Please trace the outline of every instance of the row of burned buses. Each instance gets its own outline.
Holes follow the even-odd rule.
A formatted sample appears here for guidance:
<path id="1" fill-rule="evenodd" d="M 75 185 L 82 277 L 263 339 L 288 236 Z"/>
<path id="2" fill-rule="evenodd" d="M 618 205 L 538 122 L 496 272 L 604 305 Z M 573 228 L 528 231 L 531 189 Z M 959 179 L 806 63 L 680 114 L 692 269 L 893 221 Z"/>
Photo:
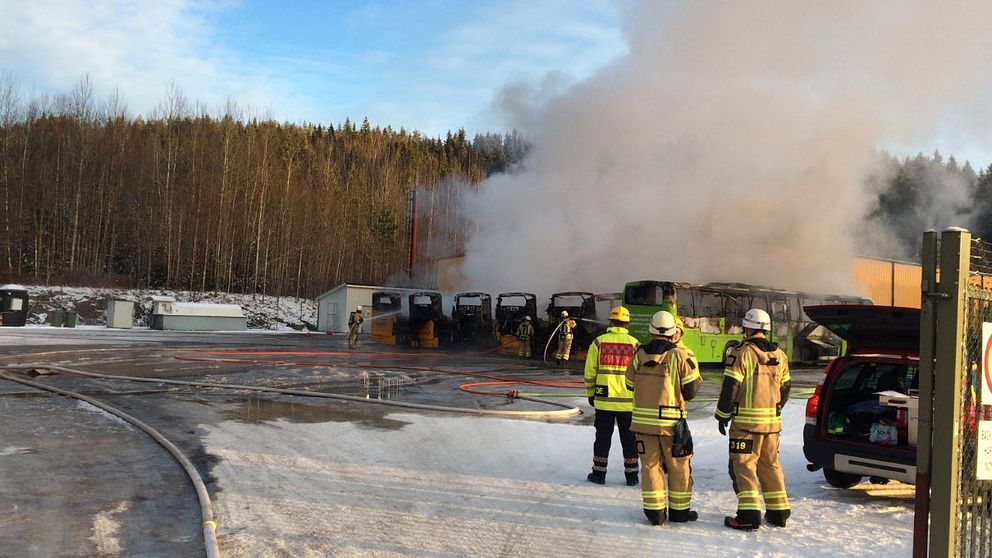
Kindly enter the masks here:
<path id="1" fill-rule="evenodd" d="M 728 350 L 742 340 L 741 317 L 750 308 L 764 308 L 772 318 L 771 340 L 779 343 L 793 362 L 812 362 L 842 354 L 842 340 L 809 318 L 802 308 L 808 305 L 837 304 L 872 304 L 864 297 L 798 292 L 737 283 L 718 283 L 696 284 L 646 280 L 626 283 L 622 293 L 596 294 L 585 292 L 565 292 L 552 295 L 544 311 L 538 315 L 536 295 L 520 292 L 502 293 L 497 296 L 494 313 L 490 294 L 476 292 L 454 294 L 450 315 L 444 313 L 441 293 L 425 291 L 404 296 L 397 292 L 381 291 L 373 295 L 372 335 L 374 341 L 402 346 L 467 348 L 517 354 L 518 344 L 515 333 L 524 316 L 530 315 L 535 325 L 533 354 L 540 359 L 554 336 L 564 309 L 577 321 L 572 357 L 580 361 L 593 338 L 605 330 L 609 309 L 621 303 L 631 312 L 630 333 L 642 342 L 648 341 L 647 324 L 654 312 L 672 307 L 665 305 L 666 292 L 678 295 L 676 312 L 683 322 L 683 344 L 694 352 L 700 363 L 720 364 Z"/>
<path id="2" fill-rule="evenodd" d="M 584 353 L 584 348 L 605 328 L 604 321 L 597 318 L 597 301 L 610 302 L 610 296 L 615 297 L 614 305 L 619 302 L 619 295 L 597 295 L 586 292 L 565 292 L 552 295 L 544 311 L 539 315 L 536 294 L 517 292 L 497 294 L 494 310 L 491 294 L 477 292 L 466 292 L 453 295 L 450 314 L 444 311 L 444 299 L 440 292 L 426 291 L 406 295 L 391 291 L 376 291 L 372 298 L 371 334 L 374 342 L 418 348 L 448 347 L 516 354 L 520 346 L 515 333 L 525 316 L 530 316 L 535 328 L 532 350 L 538 358 L 559 324 L 561 311 L 566 311 L 578 322 L 572 353 Z"/>

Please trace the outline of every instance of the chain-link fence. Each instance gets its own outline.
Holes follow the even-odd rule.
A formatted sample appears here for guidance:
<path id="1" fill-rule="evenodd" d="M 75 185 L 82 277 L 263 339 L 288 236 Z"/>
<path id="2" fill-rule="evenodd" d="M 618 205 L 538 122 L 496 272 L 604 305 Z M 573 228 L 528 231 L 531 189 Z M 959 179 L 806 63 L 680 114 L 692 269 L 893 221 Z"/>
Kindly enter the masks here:
<path id="1" fill-rule="evenodd" d="M 989 352 L 983 343 L 983 323 L 992 323 L 992 244 L 976 239 L 970 242 L 970 266 L 965 294 L 965 316 L 963 361 L 960 368 L 962 376 L 960 399 L 960 430 L 957 442 L 957 457 L 959 475 L 957 486 L 956 550 L 959 557 L 992 558 L 992 480 L 981 480 L 977 478 L 979 454 L 979 437 L 983 421 L 992 420 L 992 401 L 981 401 L 982 384 L 985 380 L 983 370 L 992 363 L 983 362 Z"/>

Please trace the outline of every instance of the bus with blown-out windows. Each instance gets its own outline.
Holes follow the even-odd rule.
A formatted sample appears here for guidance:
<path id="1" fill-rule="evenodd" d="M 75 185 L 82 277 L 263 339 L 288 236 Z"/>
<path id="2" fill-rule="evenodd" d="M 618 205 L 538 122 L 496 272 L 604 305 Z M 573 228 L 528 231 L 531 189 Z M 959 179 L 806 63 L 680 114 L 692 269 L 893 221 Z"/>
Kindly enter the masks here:
<path id="1" fill-rule="evenodd" d="M 737 283 L 711 283 L 700 285 L 662 281 L 647 280 L 626 283 L 621 301 L 631 314 L 630 333 L 644 344 L 650 337 L 647 327 L 652 315 L 659 310 L 673 312 L 683 323 L 682 343 L 694 353 L 700 363 L 720 364 L 728 350 L 743 340 L 742 317 L 749 308 L 759 308 L 767 311 L 772 319 L 771 340 L 778 343 L 792 362 L 815 363 L 822 359 L 842 354 L 843 341 L 811 320 L 803 310 L 803 306 L 829 304 L 873 304 L 870 300 L 861 297 L 817 294 L 783 290 Z"/>

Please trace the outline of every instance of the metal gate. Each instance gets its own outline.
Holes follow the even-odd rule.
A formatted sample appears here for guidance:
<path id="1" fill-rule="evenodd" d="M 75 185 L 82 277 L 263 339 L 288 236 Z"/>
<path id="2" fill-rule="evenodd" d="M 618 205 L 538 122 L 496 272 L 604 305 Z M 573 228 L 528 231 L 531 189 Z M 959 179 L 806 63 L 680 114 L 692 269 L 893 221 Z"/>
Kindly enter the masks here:
<path id="1" fill-rule="evenodd" d="M 920 399 L 916 536 L 914 542 L 914 556 L 927 556 L 927 538 L 931 556 L 992 558 L 992 396 L 983 393 L 983 383 L 992 386 L 992 244 L 971 238 L 969 231 L 956 228 L 924 234 L 920 362 Z"/>

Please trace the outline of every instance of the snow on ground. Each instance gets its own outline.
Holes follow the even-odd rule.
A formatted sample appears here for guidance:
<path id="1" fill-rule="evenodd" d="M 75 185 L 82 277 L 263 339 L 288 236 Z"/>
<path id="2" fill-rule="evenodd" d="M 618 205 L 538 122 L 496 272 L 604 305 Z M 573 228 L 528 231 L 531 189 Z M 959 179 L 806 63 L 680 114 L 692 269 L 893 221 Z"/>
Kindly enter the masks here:
<path id="1" fill-rule="evenodd" d="M 273 330 L 292 330 L 315 329 L 317 321 L 317 306 L 315 301 L 301 298 L 237 293 L 179 291 L 152 289 L 129 289 L 30 285 L 26 287 L 29 297 L 29 324 L 47 323 L 52 310 L 74 310 L 78 312 L 78 325 L 105 325 L 107 302 L 111 300 L 123 300 L 135 302 L 135 326 L 147 326 L 152 296 L 173 296 L 178 302 L 202 302 L 241 305 L 250 327 Z"/>
<path id="2" fill-rule="evenodd" d="M 793 513 L 786 530 L 767 526 L 754 533 L 733 532 L 722 525 L 723 516 L 734 512 L 736 502 L 727 473 L 727 443 L 710 417 L 689 420 L 695 441 L 693 507 L 701 515 L 697 523 L 657 527 L 647 524 L 640 507 L 640 488 L 624 486 L 619 445 L 615 439 L 606 487 L 584 481 L 591 464 L 593 427 L 530 421 L 401 413 L 388 415 L 381 426 L 343 422 L 300 424 L 283 421 L 258 425 L 231 421 L 206 426 L 205 449 L 221 459 L 211 472 L 217 479 L 216 501 L 222 549 L 228 556 L 623 556 L 670 555 L 673 551 L 708 557 L 909 556 L 913 525 L 911 486 L 895 484 L 883 487 L 880 494 L 829 488 L 818 473 L 806 472 L 802 449 L 803 401 L 792 401 L 785 409 L 782 457 Z"/>

